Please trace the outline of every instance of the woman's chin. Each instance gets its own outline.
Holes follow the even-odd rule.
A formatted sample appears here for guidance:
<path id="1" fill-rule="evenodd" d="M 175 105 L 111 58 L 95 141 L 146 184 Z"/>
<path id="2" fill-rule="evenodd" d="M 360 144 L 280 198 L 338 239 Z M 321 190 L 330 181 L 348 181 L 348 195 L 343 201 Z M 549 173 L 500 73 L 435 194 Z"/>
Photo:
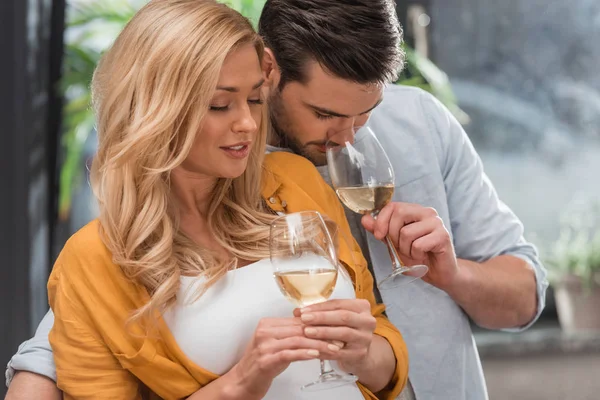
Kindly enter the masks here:
<path id="1" fill-rule="evenodd" d="M 238 178 L 243 175 L 244 171 L 245 173 L 246 168 L 242 169 L 234 169 L 236 170 L 223 171 L 222 176 L 222 178 L 229 179 L 234 179 Z"/>

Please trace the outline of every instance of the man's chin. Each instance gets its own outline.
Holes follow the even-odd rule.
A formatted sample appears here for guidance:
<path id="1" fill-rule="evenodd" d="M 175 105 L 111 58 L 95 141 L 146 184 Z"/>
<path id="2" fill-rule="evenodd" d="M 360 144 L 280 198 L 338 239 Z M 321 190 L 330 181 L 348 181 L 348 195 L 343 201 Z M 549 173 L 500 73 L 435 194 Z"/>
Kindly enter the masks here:
<path id="1" fill-rule="evenodd" d="M 313 163 L 316 167 L 319 167 L 327 165 L 327 162 L 326 153 L 319 152 L 313 151 L 315 152 L 304 152 L 303 156 Z"/>

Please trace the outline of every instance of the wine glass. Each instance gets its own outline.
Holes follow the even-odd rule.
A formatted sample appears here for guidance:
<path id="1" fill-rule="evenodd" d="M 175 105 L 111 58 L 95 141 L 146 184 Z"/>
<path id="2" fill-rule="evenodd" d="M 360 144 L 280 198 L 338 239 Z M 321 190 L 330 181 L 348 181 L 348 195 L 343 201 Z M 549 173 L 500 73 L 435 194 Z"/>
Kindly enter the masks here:
<path id="1" fill-rule="evenodd" d="M 337 250 L 331 235 L 323 218 L 317 211 L 308 211 L 288 214 L 278 217 L 272 222 L 270 230 L 270 256 L 276 282 L 285 297 L 300 308 L 326 301 L 333 292 L 337 282 L 339 264 L 337 260 Z M 303 391 L 314 391 L 328 389 L 355 382 L 357 378 L 353 375 L 335 371 L 327 360 L 320 360 L 321 373 L 317 380 L 302 386 Z"/>
<path id="2" fill-rule="evenodd" d="M 327 162 L 331 180 L 337 194 L 340 199 L 348 208 L 357 213 L 364 214 L 371 214 L 375 219 L 381 209 L 391 201 L 394 191 L 395 180 L 393 168 L 382 146 L 369 126 L 362 126 L 341 131 L 331 136 L 326 146 Z M 388 234 L 385 240 L 392 263 L 393 269 L 392 273 L 377 284 L 380 289 L 387 289 L 411 282 L 424 276 L 428 270 L 427 265 L 417 265 L 408 267 L 403 265 Z"/>

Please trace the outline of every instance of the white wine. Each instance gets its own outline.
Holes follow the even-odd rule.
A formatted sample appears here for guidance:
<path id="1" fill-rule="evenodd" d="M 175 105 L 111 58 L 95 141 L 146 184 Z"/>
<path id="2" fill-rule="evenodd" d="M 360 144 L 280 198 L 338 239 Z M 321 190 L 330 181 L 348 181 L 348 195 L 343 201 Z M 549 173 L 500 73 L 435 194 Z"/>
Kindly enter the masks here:
<path id="1" fill-rule="evenodd" d="M 306 306 L 324 301 L 328 299 L 332 293 L 335 287 L 337 278 L 337 269 L 306 269 L 302 270 L 281 271 L 275 273 L 276 281 L 284 295 L 291 301 L 300 307 Z"/>
<path id="2" fill-rule="evenodd" d="M 354 187 L 341 187 L 336 189 L 336 193 L 340 199 L 348 208 L 357 213 L 364 214 L 368 214 L 372 212 L 381 210 L 384 206 L 390 202 L 394 191 L 394 185 L 386 185 L 384 186 L 378 186 L 370 187 L 366 186 Z"/>

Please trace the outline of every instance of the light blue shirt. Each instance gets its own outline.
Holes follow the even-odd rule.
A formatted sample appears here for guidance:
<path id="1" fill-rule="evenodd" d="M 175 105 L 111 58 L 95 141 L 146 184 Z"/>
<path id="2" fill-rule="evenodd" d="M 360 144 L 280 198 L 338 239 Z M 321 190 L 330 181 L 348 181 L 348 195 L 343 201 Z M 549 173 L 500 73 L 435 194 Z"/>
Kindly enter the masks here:
<path id="1" fill-rule="evenodd" d="M 393 164 L 396 177 L 395 201 L 415 203 L 435 208 L 450 232 L 457 257 L 480 262 L 499 255 L 508 254 L 525 260 L 535 273 L 537 285 L 538 307 L 536 318 L 527 325 L 514 331 L 526 329 L 537 320 L 545 304 L 545 295 L 548 284 L 545 271 L 538 258 L 536 248 L 523 238 L 523 225 L 506 205 L 499 200 L 493 186 L 483 171 L 482 163 L 465 132 L 449 111 L 432 96 L 418 89 L 402 86 L 391 86 L 386 89 L 384 101 L 372 114 L 369 124 L 377 135 Z M 488 398 L 481 365 L 467 315 L 446 293 L 422 281 L 418 280 L 402 287 L 381 292 L 382 299 L 386 304 L 388 317 L 400 330 L 407 344 L 410 361 L 409 377 L 418 400 L 484 400 Z M 40 325 L 35 337 L 21 345 L 18 352 L 9 363 L 6 375 L 8 384 L 15 369 L 31 371 L 56 379 L 53 361 L 47 336 L 52 324 L 52 315 L 47 315 Z M 371 235 L 366 235 L 368 250 L 376 280 L 380 280 L 391 272 L 391 266 L 386 246 Z M 363 235 L 359 240 L 366 248 Z"/>
<path id="2" fill-rule="evenodd" d="M 536 321 L 543 310 L 547 285 L 546 272 L 540 262 L 535 247 L 523 238 L 523 226 L 511 210 L 499 200 L 496 191 L 484 172 L 482 162 L 462 127 L 451 114 L 437 99 L 421 90 L 402 86 L 392 86 L 385 91 L 385 99 L 373 114 L 369 122 L 392 162 L 396 178 L 396 188 L 393 201 L 415 203 L 435 208 L 451 235 L 457 257 L 478 262 L 482 262 L 498 255 L 512 255 L 525 260 L 535 273 L 538 301 L 537 315 L 528 325 L 511 331 L 524 330 Z M 412 283 L 393 290 L 381 291 L 382 298 L 388 307 L 387 315 L 402 333 L 408 347 L 410 364 L 409 375 L 417 399 L 483 400 L 488 398 L 483 372 L 467 315 L 446 293 L 418 279 Z M 389 274 L 391 266 L 385 245 L 368 234 L 368 247 L 376 279 L 380 280 Z"/>

